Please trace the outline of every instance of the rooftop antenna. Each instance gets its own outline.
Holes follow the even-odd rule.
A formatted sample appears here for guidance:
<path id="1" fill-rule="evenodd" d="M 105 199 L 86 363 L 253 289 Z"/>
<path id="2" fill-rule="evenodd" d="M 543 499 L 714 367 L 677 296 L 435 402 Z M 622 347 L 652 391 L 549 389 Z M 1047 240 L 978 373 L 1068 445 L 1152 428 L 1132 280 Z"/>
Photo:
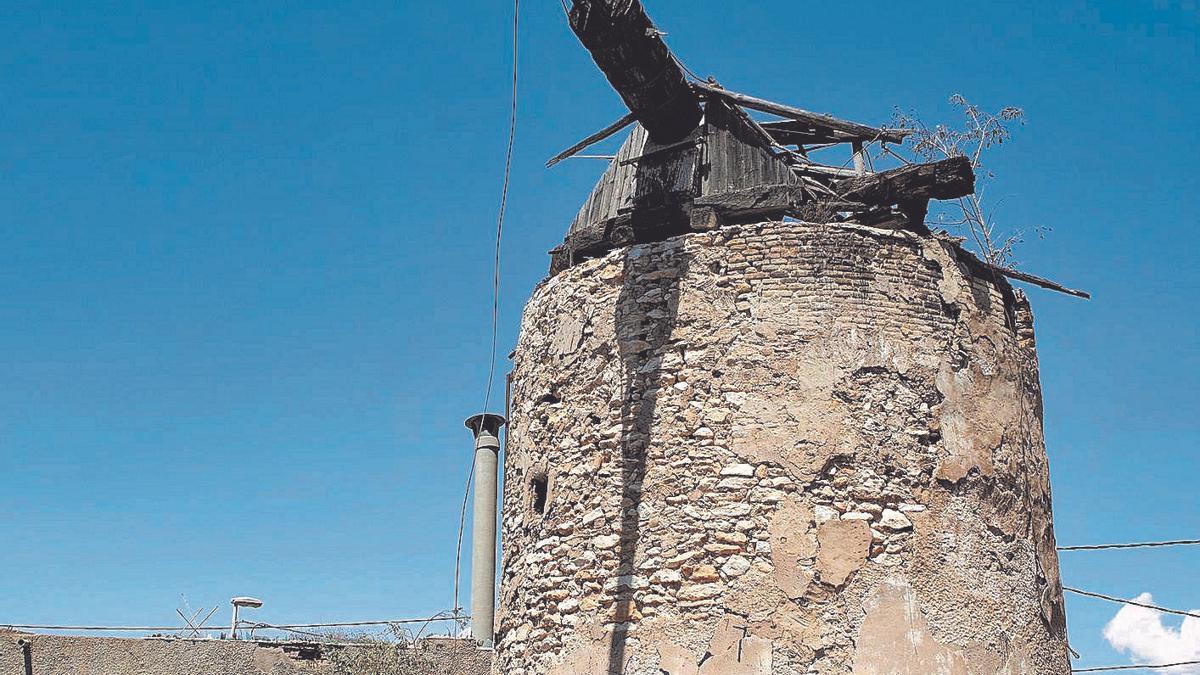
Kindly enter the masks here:
<path id="1" fill-rule="evenodd" d="M 262 601 L 253 597 L 243 596 L 239 596 L 231 599 L 231 603 L 233 607 L 230 637 L 234 640 L 238 640 L 237 633 L 239 611 L 241 607 L 254 608 L 258 608 L 264 605 Z"/>

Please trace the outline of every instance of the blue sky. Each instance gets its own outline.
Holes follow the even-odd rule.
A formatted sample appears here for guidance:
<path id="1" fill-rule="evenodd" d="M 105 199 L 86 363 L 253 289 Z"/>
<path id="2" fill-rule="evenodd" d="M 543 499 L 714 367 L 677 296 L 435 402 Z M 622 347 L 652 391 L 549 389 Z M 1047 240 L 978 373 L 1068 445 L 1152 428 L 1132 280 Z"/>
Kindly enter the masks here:
<path id="1" fill-rule="evenodd" d="M 461 421 L 482 405 L 489 329 L 491 241 L 507 129 L 510 5 L 464 0 L 460 2 L 230 4 L 121 2 L 2 3 L 0 65 L 0 454 L 6 462 L 0 504 L 0 614 L 15 622 L 171 623 L 182 593 L 197 607 L 252 593 L 268 601 L 260 616 L 273 621 L 410 617 L 449 607 L 455 531 L 470 443 Z M 1200 422 L 1196 173 L 1200 11 L 1194 1 L 1107 0 L 875 3 L 793 2 L 711 3 L 653 0 L 649 10 L 691 68 L 736 89 L 865 122 L 885 123 L 896 105 L 933 120 L 954 119 L 945 99 L 957 91 L 986 107 L 1023 106 L 1029 122 L 991 161 L 1006 222 L 1054 228 L 1019 251 L 1024 268 L 1094 292 L 1091 303 L 1034 290 L 1059 541 L 1068 544 L 1184 537 L 1200 535 Z M 623 108 L 566 27 L 558 2 L 524 7 L 521 116 L 504 253 L 500 354 L 514 343 L 522 301 L 545 272 L 548 256 L 603 166 L 584 159 L 543 170 L 545 158 L 621 115 Z M 1067 584 L 1126 597 L 1148 592 L 1168 607 L 1200 608 L 1199 550 L 1063 554 Z M 1126 661 L 1100 634 L 1117 607 L 1069 597 L 1070 635 L 1086 666 Z"/>

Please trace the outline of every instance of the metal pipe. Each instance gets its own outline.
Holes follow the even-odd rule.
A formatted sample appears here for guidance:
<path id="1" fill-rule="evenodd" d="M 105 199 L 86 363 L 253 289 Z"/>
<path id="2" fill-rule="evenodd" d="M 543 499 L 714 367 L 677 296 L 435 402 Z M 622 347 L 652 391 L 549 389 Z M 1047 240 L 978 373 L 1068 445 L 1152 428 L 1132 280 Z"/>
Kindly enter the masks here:
<path id="1" fill-rule="evenodd" d="M 507 422 L 501 415 L 485 414 L 472 416 L 464 424 L 472 431 L 475 440 L 474 461 L 474 491 L 472 529 L 471 628 L 473 640 L 484 646 L 491 646 L 493 642 L 495 603 L 498 467 L 500 428 Z"/>

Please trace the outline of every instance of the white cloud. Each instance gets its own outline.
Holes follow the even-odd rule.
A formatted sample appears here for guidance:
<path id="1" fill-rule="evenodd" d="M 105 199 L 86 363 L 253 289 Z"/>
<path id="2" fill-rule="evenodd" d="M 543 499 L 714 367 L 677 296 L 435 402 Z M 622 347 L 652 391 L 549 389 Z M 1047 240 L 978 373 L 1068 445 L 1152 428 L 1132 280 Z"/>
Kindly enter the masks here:
<path id="1" fill-rule="evenodd" d="M 1178 629 L 1164 624 L 1162 612 L 1127 604 L 1104 628 L 1104 636 L 1114 649 L 1128 653 L 1135 664 L 1162 664 L 1200 660 L 1200 619 L 1186 616 Z M 1175 675 L 1200 675 L 1200 666 L 1164 670 L 1159 672 Z M 1154 603 L 1151 594 L 1143 593 L 1134 600 L 1148 604 Z"/>

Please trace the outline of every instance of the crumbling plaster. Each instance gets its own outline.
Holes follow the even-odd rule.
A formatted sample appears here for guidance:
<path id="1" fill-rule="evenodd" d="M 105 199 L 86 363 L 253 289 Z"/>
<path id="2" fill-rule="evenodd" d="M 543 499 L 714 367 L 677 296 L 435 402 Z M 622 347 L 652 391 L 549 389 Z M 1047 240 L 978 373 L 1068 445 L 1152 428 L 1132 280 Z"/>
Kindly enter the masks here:
<path id="1" fill-rule="evenodd" d="M 541 284 L 526 307 L 514 364 L 505 474 L 502 575 L 496 664 L 503 675 L 622 673 L 655 675 L 893 673 L 1060 675 L 1068 671 L 1061 589 L 1055 552 L 1032 316 L 1025 298 L 944 237 L 842 224 L 772 222 L 737 226 L 630 247 L 576 265 Z M 544 513 L 536 513 L 527 493 L 533 475 L 549 483 Z"/>

